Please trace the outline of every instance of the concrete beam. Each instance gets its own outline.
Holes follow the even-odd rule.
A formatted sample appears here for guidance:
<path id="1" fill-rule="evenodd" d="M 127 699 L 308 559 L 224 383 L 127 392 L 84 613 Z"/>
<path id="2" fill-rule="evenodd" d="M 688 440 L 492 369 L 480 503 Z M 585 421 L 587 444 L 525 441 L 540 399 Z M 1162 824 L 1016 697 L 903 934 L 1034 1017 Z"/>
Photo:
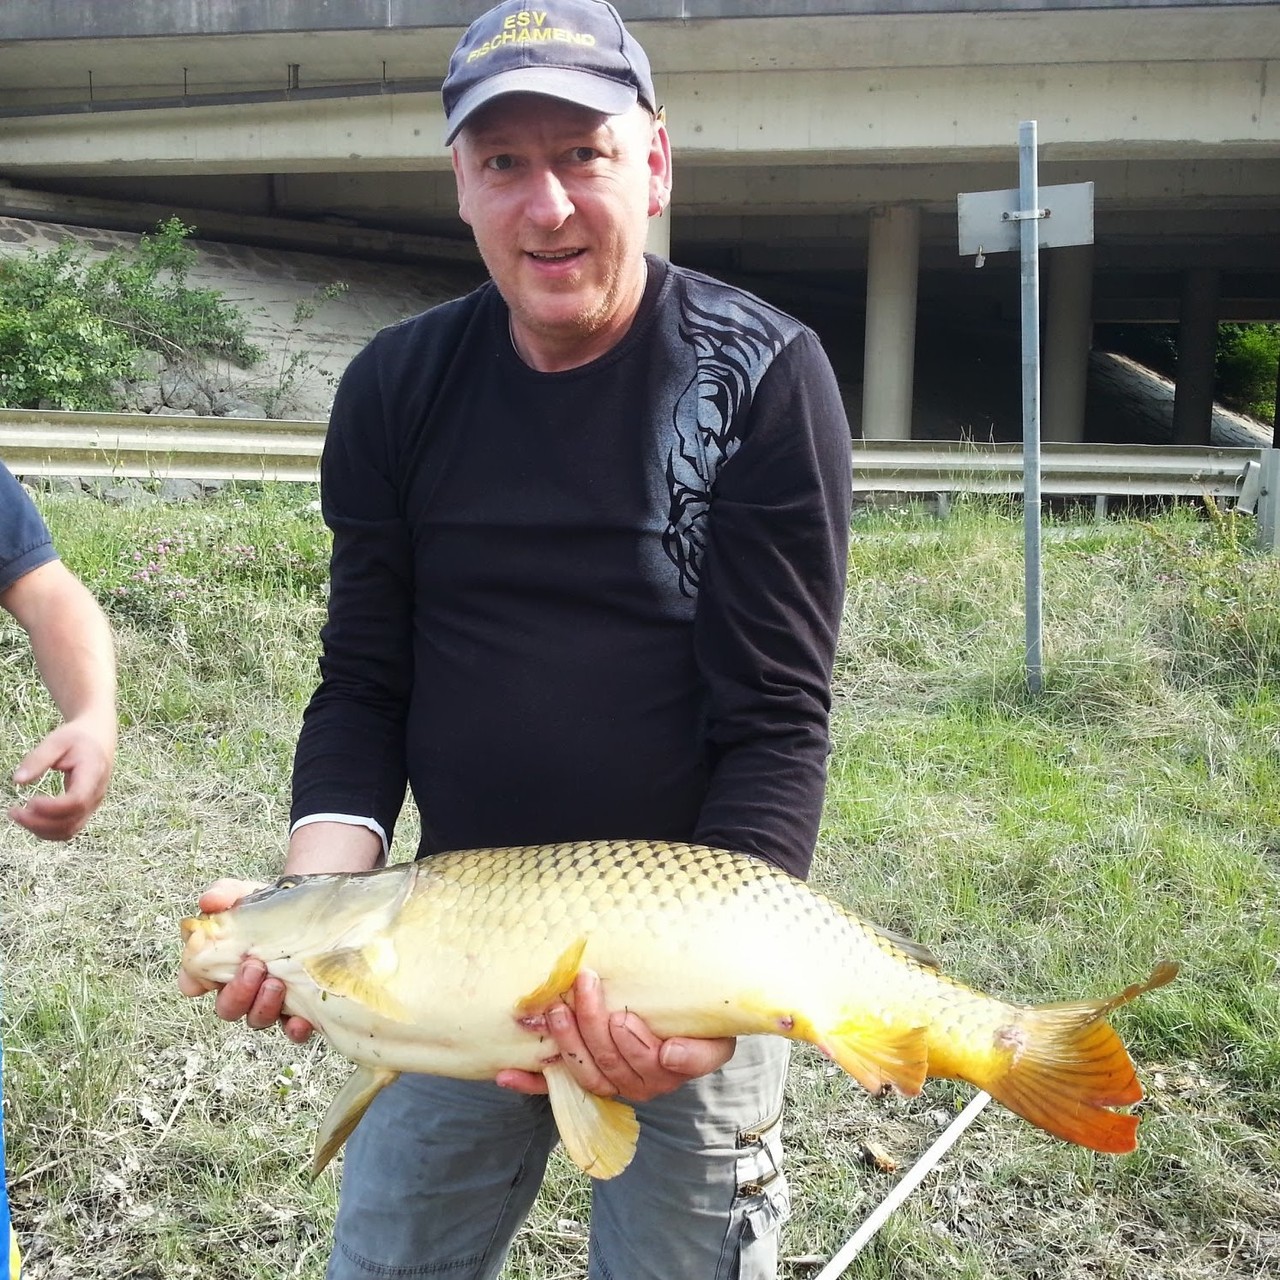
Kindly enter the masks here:
<path id="1" fill-rule="evenodd" d="M 1130 63 L 1084 66 L 956 67 L 943 79 L 932 69 L 712 73 L 659 76 L 659 94 L 667 105 L 674 146 L 684 166 L 751 163 L 763 165 L 910 164 L 1004 161 L 1016 139 L 1017 119 L 1038 120 L 1042 164 L 1151 159 L 1175 147 L 1183 160 L 1273 159 L 1280 140 L 1280 104 L 1266 86 L 1280 81 L 1280 61 L 1249 63 Z M 0 118 L 0 171 L 16 175 L 153 173 L 355 171 L 444 168 L 443 117 L 435 94 L 408 94 L 152 110 Z"/>

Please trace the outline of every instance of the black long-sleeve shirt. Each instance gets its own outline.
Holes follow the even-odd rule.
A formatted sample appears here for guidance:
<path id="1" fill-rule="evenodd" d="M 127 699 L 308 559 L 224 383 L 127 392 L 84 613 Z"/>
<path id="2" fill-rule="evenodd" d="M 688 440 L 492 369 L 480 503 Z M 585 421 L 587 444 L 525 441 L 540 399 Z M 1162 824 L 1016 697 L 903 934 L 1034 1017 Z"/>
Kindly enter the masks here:
<path id="1" fill-rule="evenodd" d="M 629 334 L 600 360 L 562 373 L 538 373 L 522 363 L 509 340 L 507 308 L 492 284 L 380 333 L 349 367 L 335 399 L 322 467 L 323 510 L 334 536 L 329 617 L 323 632 L 322 680 L 307 710 L 295 760 L 293 821 L 324 812 L 370 817 L 390 835 L 409 781 L 423 820 L 421 855 L 453 848 L 605 838 L 685 838 L 758 855 L 803 876 L 813 854 L 825 780 L 830 677 L 845 575 L 851 478 L 849 431 L 831 368 L 813 332 L 756 297 L 650 257 L 645 295 Z"/>

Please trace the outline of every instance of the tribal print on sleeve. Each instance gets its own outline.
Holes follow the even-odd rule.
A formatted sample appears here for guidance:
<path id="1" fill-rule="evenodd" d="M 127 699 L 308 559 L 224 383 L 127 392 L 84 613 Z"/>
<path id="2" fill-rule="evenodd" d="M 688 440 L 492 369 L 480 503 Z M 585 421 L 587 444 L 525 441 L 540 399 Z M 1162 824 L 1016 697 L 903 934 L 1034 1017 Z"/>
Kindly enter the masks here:
<path id="1" fill-rule="evenodd" d="M 692 353 L 693 374 L 675 402 L 665 476 L 671 504 L 663 537 L 663 549 L 677 571 L 680 594 L 690 600 L 697 595 L 706 541 L 706 523 L 718 470 L 739 449 L 753 394 L 772 361 L 799 329 L 797 323 L 761 304 L 751 309 L 742 304 L 756 300 L 720 289 L 708 290 L 695 278 L 687 279 L 681 300 L 680 337 L 686 353 Z"/>

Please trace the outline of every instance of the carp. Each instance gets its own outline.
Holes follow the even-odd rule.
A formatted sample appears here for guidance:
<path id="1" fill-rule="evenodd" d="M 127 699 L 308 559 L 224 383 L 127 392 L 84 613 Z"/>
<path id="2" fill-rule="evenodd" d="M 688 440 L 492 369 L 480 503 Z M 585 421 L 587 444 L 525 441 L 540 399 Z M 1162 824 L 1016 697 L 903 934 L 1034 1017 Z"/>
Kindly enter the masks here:
<path id="1" fill-rule="evenodd" d="M 623 1100 L 584 1092 L 529 1024 L 567 992 L 584 966 L 598 973 L 611 1007 L 635 1010 L 661 1038 L 775 1034 L 814 1045 L 868 1090 L 917 1095 L 927 1076 L 969 1081 L 1053 1136 L 1105 1153 L 1134 1150 L 1138 1117 L 1114 1110 L 1143 1097 L 1130 1055 L 1106 1019 L 1114 1009 L 1173 978 L 1177 965 L 1162 961 L 1146 979 L 1109 998 L 1029 1007 L 992 998 L 944 975 L 929 951 L 861 920 L 842 906 L 760 859 L 694 844 L 599 841 L 572 844 L 458 851 L 367 872 L 285 877 L 222 912 L 183 919 L 183 968 L 205 983 L 227 983 L 245 956 L 257 957 L 286 987 L 286 1012 L 306 1018 L 357 1070 L 333 1101 L 320 1127 L 312 1171 L 318 1175 L 349 1135 L 378 1091 L 403 1071 L 490 1080 L 504 1067 L 543 1072 L 561 1140 L 577 1165 L 596 1179 L 616 1176 L 631 1160 L 639 1130 L 634 1110 Z"/>

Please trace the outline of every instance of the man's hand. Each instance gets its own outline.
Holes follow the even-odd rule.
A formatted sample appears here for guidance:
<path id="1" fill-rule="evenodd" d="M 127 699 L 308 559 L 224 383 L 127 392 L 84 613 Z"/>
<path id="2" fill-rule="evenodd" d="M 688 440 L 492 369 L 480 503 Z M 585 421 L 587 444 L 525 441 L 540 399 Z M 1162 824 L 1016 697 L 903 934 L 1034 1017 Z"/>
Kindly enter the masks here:
<path id="1" fill-rule="evenodd" d="M 735 1039 L 658 1038 L 636 1013 L 608 1010 L 599 976 L 584 969 L 578 976 L 572 992 L 572 1008 L 564 1001 L 550 1007 L 534 1029 L 544 1026 L 562 1061 L 584 1090 L 604 1096 L 620 1096 L 631 1102 L 644 1102 L 671 1092 L 688 1080 L 714 1072 L 731 1059 L 736 1047 Z M 496 1077 L 497 1084 L 528 1095 L 548 1092 L 543 1075 L 509 1068 Z"/>
<path id="2" fill-rule="evenodd" d="M 220 988 L 208 985 L 179 970 L 178 987 L 188 997 L 196 997 L 217 988 L 216 1011 L 223 1020 L 235 1021 L 241 1018 L 253 1029 L 267 1029 L 280 1021 L 287 1037 L 300 1045 L 311 1035 L 314 1028 L 306 1019 L 284 1014 L 284 983 L 268 974 L 260 959 L 245 957 L 233 979 Z M 343 823 L 319 822 L 299 827 L 292 835 L 283 871 L 287 874 L 310 874 L 365 871 L 380 863 L 383 853 L 380 837 L 365 827 Z M 222 879 L 209 886 L 199 898 L 199 908 L 207 914 L 225 910 L 244 897 L 262 887 L 263 883 L 234 879 Z"/>
<path id="3" fill-rule="evenodd" d="M 52 840 L 69 840 L 83 828 L 103 798 L 111 776 L 114 751 L 114 727 L 103 728 L 91 716 L 81 720 L 71 720 L 54 729 L 27 754 L 15 770 L 14 781 L 20 786 L 32 785 L 51 769 L 64 775 L 61 794 L 34 793 L 7 811 L 11 819 L 40 838 Z"/>
<path id="4" fill-rule="evenodd" d="M 285 986 L 280 980 L 269 975 L 261 960 L 246 956 L 234 977 L 220 988 L 194 978 L 184 970 L 179 970 L 178 987 L 184 995 L 195 998 L 217 989 L 215 1008 L 219 1017 L 229 1022 L 243 1018 L 247 1026 L 256 1029 L 267 1029 L 281 1021 L 287 1037 L 296 1043 L 302 1044 L 312 1033 L 312 1025 L 304 1019 L 284 1015 Z M 263 887 L 263 883 L 234 879 L 221 879 L 207 888 L 198 900 L 202 912 L 213 913 L 228 909 L 242 898 Z"/>

